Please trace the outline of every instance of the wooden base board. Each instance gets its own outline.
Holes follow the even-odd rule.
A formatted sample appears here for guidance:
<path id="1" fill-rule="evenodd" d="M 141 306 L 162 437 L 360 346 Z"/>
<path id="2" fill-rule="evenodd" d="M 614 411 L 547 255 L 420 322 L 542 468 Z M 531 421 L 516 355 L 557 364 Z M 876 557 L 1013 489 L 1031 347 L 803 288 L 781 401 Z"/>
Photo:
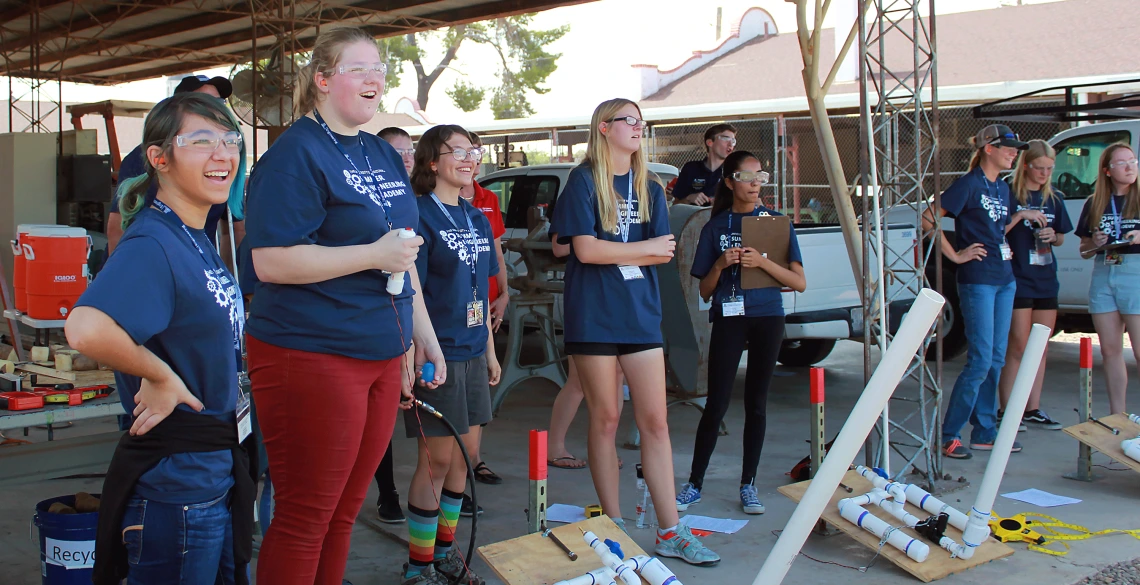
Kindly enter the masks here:
<path id="1" fill-rule="evenodd" d="M 901 551 L 889 545 L 882 546 L 881 555 L 907 572 L 924 582 L 928 583 L 991 561 L 1013 555 L 1014 549 L 993 539 L 987 539 L 969 560 L 952 559 L 948 551 L 924 540 L 930 547 L 930 554 L 925 562 L 919 563 L 909 558 Z M 874 487 L 868 480 L 852 470 L 843 478 L 843 483 L 853 489 L 853 494 L 837 489 L 822 516 L 827 523 L 836 527 L 873 551 L 879 550 L 880 538 L 840 517 L 838 509 L 839 500 L 870 491 Z M 798 503 L 802 498 L 811 480 L 783 486 L 778 489 L 781 493 Z M 865 506 L 868 511 L 895 526 L 900 525 L 898 520 L 877 506 Z M 930 514 L 908 502 L 907 507 L 909 512 L 920 518 L 925 518 Z M 946 530 L 946 536 L 961 542 L 961 531 L 951 526 Z M 912 529 L 906 528 L 905 532 L 912 537 L 920 538 Z"/>
<path id="2" fill-rule="evenodd" d="M 1082 423 L 1065 428 L 1064 432 L 1081 442 L 1139 473 L 1140 473 L 1140 462 L 1125 455 L 1121 447 L 1121 441 L 1137 437 L 1140 433 L 1140 425 L 1133 423 L 1125 414 L 1115 414 L 1098 419 L 1111 427 L 1119 429 L 1120 435 L 1114 435 L 1108 430 L 1092 421 Z"/>
<path id="3" fill-rule="evenodd" d="M 76 387 L 105 384 L 114 384 L 114 372 L 107 370 L 79 371 L 63 371 L 52 368 L 52 362 L 44 362 L 49 365 L 26 363 L 17 364 L 15 369 L 67 382 L 75 383 Z"/>
<path id="4" fill-rule="evenodd" d="M 581 530 L 591 531 L 601 539 L 609 538 L 619 543 L 626 558 L 647 554 L 608 517 L 604 515 L 576 523 L 553 528 L 553 533 L 579 557 L 576 561 L 571 561 L 555 543 L 537 533 L 479 547 L 477 552 L 506 585 L 549 585 L 578 576 L 602 567 L 601 561 L 597 555 L 583 540 Z"/>

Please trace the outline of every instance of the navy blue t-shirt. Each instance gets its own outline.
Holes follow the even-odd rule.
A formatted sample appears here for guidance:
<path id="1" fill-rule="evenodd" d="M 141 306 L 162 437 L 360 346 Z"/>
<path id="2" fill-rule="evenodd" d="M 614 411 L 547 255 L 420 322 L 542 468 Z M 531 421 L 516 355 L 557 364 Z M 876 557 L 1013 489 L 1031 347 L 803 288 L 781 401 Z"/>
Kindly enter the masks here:
<path id="1" fill-rule="evenodd" d="M 426 241 L 419 251 L 416 263 L 425 303 L 446 361 L 462 362 L 484 355 L 487 344 L 488 279 L 500 271 L 497 255 L 491 249 L 493 238 L 489 221 L 483 213 L 461 199 L 458 206 L 444 205 L 451 217 L 450 221 L 429 194 L 418 198 L 419 210 L 419 233 Z M 471 291 L 475 285 L 478 299 L 483 302 L 484 317 L 482 326 L 467 327 L 467 305 L 476 298 Z M 473 245 L 466 215 L 476 231 L 478 256 L 472 257 Z M 475 270 L 474 281 L 471 273 L 473 262 Z"/>
<path id="2" fill-rule="evenodd" d="M 706 165 L 706 159 L 687 162 L 679 172 L 673 191 L 673 199 L 681 199 L 697 192 L 703 192 L 710 200 L 714 197 L 718 185 L 722 177 L 722 166 L 718 166 L 715 170 L 710 170 Z"/>
<path id="3" fill-rule="evenodd" d="M 1123 217 L 1126 199 L 1125 195 L 1114 195 L 1113 200 L 1105 209 L 1100 219 L 1099 230 L 1108 235 L 1110 241 L 1121 239 L 1130 231 L 1140 229 L 1140 218 Z M 1089 224 L 1089 211 L 1093 197 L 1089 197 L 1084 204 L 1074 233 L 1079 237 L 1092 238 L 1092 233 Z M 1129 245 L 1129 246 L 1113 249 L 1114 252 L 1124 254 L 1135 254 L 1140 253 L 1140 245 Z M 1103 260 L 1104 252 L 1097 254 L 1098 261 Z M 1115 203 L 1116 213 L 1114 216 L 1112 203 Z"/>
<path id="4" fill-rule="evenodd" d="M 349 162 L 318 123 L 304 116 L 285 131 L 256 165 L 250 179 L 245 241 L 250 249 L 310 245 L 333 247 L 370 244 L 388 232 L 385 209 L 394 229 L 419 228 L 419 214 L 401 158 L 387 142 L 364 131 L 355 136 L 336 136 L 356 167 Z M 412 280 L 406 277 L 403 291 L 394 298 L 385 291 L 388 276 L 379 270 L 367 270 L 304 286 L 258 282 L 247 332 L 262 342 L 297 350 L 372 360 L 387 360 L 401 355 L 412 340 Z M 252 255 L 243 255 L 240 272 L 253 271 Z M 373 172 L 370 176 L 364 154 L 368 155 Z"/>
<path id="5" fill-rule="evenodd" d="M 691 276 L 702 279 L 711 272 L 714 265 L 726 249 L 742 247 L 741 228 L 742 215 L 728 209 L 711 218 L 702 229 L 690 272 Z M 713 307 L 709 315 L 710 321 L 716 316 L 723 315 L 721 306 L 725 299 L 731 296 L 734 284 L 737 296 L 744 296 L 745 317 L 784 316 L 781 287 L 768 287 L 744 290 L 741 285 L 740 269 L 737 265 L 722 271 L 713 298 Z M 788 261 L 802 263 L 802 257 L 794 227 L 789 226 Z M 750 216 L 777 216 L 781 214 L 760 204 Z"/>
<path id="6" fill-rule="evenodd" d="M 238 351 L 244 323 L 240 292 L 229 272 L 202 230 L 184 229 L 177 216 L 148 208 L 140 211 L 101 272 L 76 304 L 92 307 L 110 316 L 135 342 L 146 347 L 169 366 L 204 405 L 203 415 L 212 415 L 234 424 L 238 389 Z M 205 502 L 221 496 L 233 485 L 231 453 L 227 451 L 177 454 L 163 459 L 140 478 L 135 489 L 140 497 L 169 503 L 186 504 Z M 139 378 L 116 374 L 117 388 L 123 406 L 129 413 L 135 409 L 134 397 L 139 389 Z"/>
<path id="7" fill-rule="evenodd" d="M 1002 259 L 1001 246 L 1005 237 L 1005 226 L 1009 223 L 1012 200 L 1009 186 L 1003 181 L 990 182 L 981 169 L 977 167 L 954 182 L 941 196 L 941 205 L 948 215 L 955 219 L 956 249 L 960 251 L 976 243 L 982 243 L 986 251 L 986 257 L 957 265 L 957 282 L 964 284 L 1004 285 L 1014 281 L 1011 263 Z"/>
<path id="8" fill-rule="evenodd" d="M 120 185 L 127 179 L 146 174 L 141 144 L 132 150 L 122 159 L 118 175 L 118 181 Z M 226 204 L 218 204 L 211 207 L 206 219 L 203 229 L 210 242 L 216 247 L 216 239 L 217 227 L 220 219 L 226 215 Z M 117 190 L 112 197 L 109 209 L 109 213 L 119 213 L 119 194 Z M 146 195 L 147 206 L 153 201 L 158 187 L 152 184 Z"/>
<path id="9" fill-rule="evenodd" d="M 640 267 L 643 278 L 626 281 L 617 265 L 586 264 L 580 261 L 572 248 L 565 273 L 564 314 L 565 341 L 573 343 L 606 343 L 639 344 L 662 343 L 661 322 L 661 305 L 656 266 Z M 597 212 L 597 193 L 590 165 L 582 164 L 571 171 L 565 187 L 557 200 L 557 213 L 550 231 L 559 235 L 559 243 L 569 244 L 574 236 L 586 235 L 613 242 L 623 242 L 620 233 L 603 231 Z M 654 181 L 649 181 L 649 210 L 641 210 L 637 198 L 633 196 L 627 242 L 639 242 L 670 233 L 667 206 L 661 186 Z M 614 177 L 613 183 L 620 200 L 619 217 L 625 215 L 629 173 Z M 639 221 L 645 213 L 649 214 L 647 223 Z"/>
<path id="10" fill-rule="evenodd" d="M 1027 220 L 1023 220 L 1010 229 L 1006 236 L 1013 252 L 1012 268 L 1017 282 L 1016 296 L 1023 298 L 1053 298 L 1058 295 L 1057 262 L 1054 254 L 1052 263 L 1045 265 L 1030 265 L 1030 252 L 1036 249 L 1034 230 L 1040 227 Z M 1054 189 L 1054 197 L 1043 203 L 1043 194 L 1039 191 L 1032 191 L 1027 194 L 1026 206 L 1013 199 L 1014 213 L 1027 209 L 1040 209 L 1045 215 L 1049 225 L 1058 235 L 1072 232 L 1073 226 L 1066 210 L 1062 193 Z"/>

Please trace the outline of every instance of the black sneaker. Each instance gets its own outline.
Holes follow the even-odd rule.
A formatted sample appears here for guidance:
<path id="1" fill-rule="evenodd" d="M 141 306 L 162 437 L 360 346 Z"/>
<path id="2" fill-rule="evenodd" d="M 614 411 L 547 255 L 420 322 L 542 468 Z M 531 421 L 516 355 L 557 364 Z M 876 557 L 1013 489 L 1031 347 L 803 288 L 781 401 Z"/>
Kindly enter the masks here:
<path id="1" fill-rule="evenodd" d="M 393 492 L 389 497 L 381 499 L 377 507 L 378 521 L 390 524 L 398 524 L 405 523 L 406 519 L 400 504 L 398 493 Z"/>
<path id="2" fill-rule="evenodd" d="M 1027 432 L 1028 428 L 1026 424 L 1024 424 L 1024 416 L 1023 418 L 1023 422 L 1019 423 L 1018 432 Z M 1002 420 L 1004 415 L 1004 411 L 999 409 L 997 416 L 998 421 L 1000 426 L 1001 419 Z"/>
<path id="3" fill-rule="evenodd" d="M 473 503 L 469 495 L 464 494 L 461 506 L 460 516 L 468 518 L 472 517 Z M 481 505 L 478 509 L 478 515 L 483 515 L 484 511 Z"/>
<path id="4" fill-rule="evenodd" d="M 1064 427 L 1062 424 L 1053 420 L 1041 409 L 1026 411 L 1022 418 L 1023 426 L 1027 424 L 1039 428 L 1049 430 L 1060 430 Z"/>

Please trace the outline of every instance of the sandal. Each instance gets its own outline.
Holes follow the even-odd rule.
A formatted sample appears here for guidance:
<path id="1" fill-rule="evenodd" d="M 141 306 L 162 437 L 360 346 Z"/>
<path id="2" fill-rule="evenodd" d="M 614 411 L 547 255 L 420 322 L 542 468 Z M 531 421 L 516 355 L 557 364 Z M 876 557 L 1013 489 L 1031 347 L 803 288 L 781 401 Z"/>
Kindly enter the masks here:
<path id="1" fill-rule="evenodd" d="M 577 459 L 574 455 L 556 458 L 552 460 L 548 460 L 548 465 L 552 467 L 563 469 L 569 469 L 573 470 L 578 469 L 584 469 L 588 466 L 587 462 Z M 572 463 L 580 463 L 580 465 L 575 465 Z"/>
<path id="2" fill-rule="evenodd" d="M 475 480 L 488 485 L 498 485 L 503 482 L 502 478 L 489 469 L 485 462 L 480 462 L 473 470 Z"/>

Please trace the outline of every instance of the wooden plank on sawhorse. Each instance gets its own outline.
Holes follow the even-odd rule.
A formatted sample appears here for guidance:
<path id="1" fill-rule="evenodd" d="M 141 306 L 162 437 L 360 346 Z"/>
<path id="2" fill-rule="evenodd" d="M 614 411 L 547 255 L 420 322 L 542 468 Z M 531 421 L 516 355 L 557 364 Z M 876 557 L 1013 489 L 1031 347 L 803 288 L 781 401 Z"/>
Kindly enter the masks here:
<path id="1" fill-rule="evenodd" d="M 978 548 L 970 559 L 952 559 L 949 552 L 922 538 L 912 529 L 904 528 L 904 533 L 921 540 L 930 546 L 930 554 L 925 562 L 919 564 L 900 550 L 889 545 L 882 545 L 881 555 L 920 580 L 928 583 L 991 561 L 1012 555 L 1015 550 L 1004 544 L 989 538 Z M 842 518 L 838 510 L 838 500 L 868 492 L 874 487 L 871 483 L 855 471 L 848 471 L 842 482 L 853 489 L 853 494 L 837 489 L 821 518 L 875 552 L 880 549 L 880 538 Z M 811 480 L 779 487 L 778 491 L 798 503 L 802 498 Z M 866 510 L 894 526 L 900 526 L 900 521 L 878 506 L 864 506 Z M 908 501 L 906 510 L 920 519 L 931 515 Z M 948 526 L 945 535 L 961 543 L 962 533 L 956 527 Z"/>
<path id="2" fill-rule="evenodd" d="M 1115 414 L 1097 419 L 1109 426 L 1120 430 L 1120 435 L 1115 435 L 1110 431 L 1092 421 L 1082 423 L 1064 428 L 1064 432 L 1086 445 L 1105 454 L 1114 460 L 1140 473 L 1140 462 L 1125 455 L 1121 447 L 1121 440 L 1135 438 L 1140 434 L 1140 426 L 1130 420 L 1123 414 Z"/>
<path id="3" fill-rule="evenodd" d="M 602 567 L 602 562 L 595 552 L 583 541 L 581 530 L 591 531 L 601 539 L 609 538 L 619 543 L 626 558 L 646 554 L 637 544 L 608 517 L 603 515 L 576 523 L 553 528 L 552 532 L 578 556 L 578 561 L 571 561 L 556 543 L 538 533 L 479 547 L 477 552 L 506 585 L 549 585 L 578 576 Z"/>

